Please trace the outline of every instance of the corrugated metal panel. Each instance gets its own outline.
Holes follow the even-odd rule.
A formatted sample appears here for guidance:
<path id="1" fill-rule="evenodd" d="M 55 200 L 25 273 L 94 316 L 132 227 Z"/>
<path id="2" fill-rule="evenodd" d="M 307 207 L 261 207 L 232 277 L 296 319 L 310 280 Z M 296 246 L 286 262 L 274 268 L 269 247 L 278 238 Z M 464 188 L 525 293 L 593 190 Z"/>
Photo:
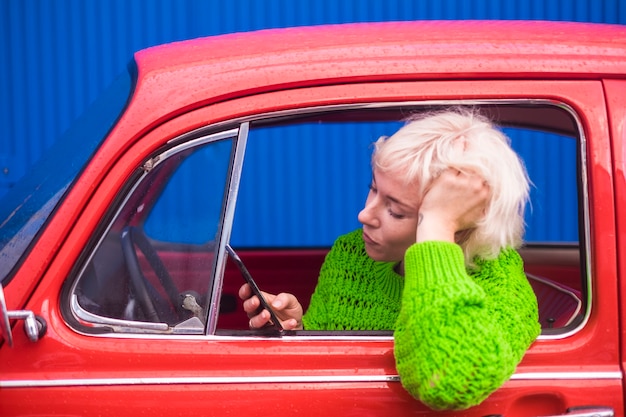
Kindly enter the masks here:
<path id="1" fill-rule="evenodd" d="M 255 30 L 264 28 L 363 21 L 430 19 L 536 19 L 626 23 L 626 7 L 621 0 L 590 1 L 586 0 L 535 0 L 523 2 L 505 2 L 498 0 L 453 0 L 431 1 L 397 0 L 332 1 L 250 0 L 216 1 L 194 0 L 110 0 L 106 1 L 64 0 L 2 0 L 0 4 L 0 63 L 0 196 L 14 183 L 113 79 L 124 67 L 134 51 L 157 44 L 184 39 L 229 32 Z M 282 160 L 288 160 L 290 155 L 283 155 Z"/>
<path id="2" fill-rule="evenodd" d="M 505 133 L 512 139 L 512 146 L 523 160 L 531 181 L 531 205 L 527 206 L 526 215 L 527 232 L 525 237 L 527 241 L 554 241 L 573 242 L 578 241 L 578 206 L 576 161 L 577 143 L 573 138 L 530 131 L 510 129 L 504 129 Z"/>
<path id="3" fill-rule="evenodd" d="M 235 246 L 329 246 L 339 234 L 346 233 L 358 227 L 357 214 L 363 207 L 371 177 L 370 161 L 371 145 L 379 136 L 392 134 L 396 129 L 390 128 L 389 124 L 362 123 L 335 125 L 321 124 L 302 127 L 298 126 L 259 131 L 251 130 L 247 148 L 248 154 L 245 161 L 232 239 Z"/>
<path id="4" fill-rule="evenodd" d="M 357 216 L 364 203 L 371 174 L 370 166 L 371 144 L 381 136 L 392 135 L 402 123 L 354 123 L 342 125 L 323 125 L 284 127 L 268 130 L 251 130 L 237 206 L 236 220 L 231 239 L 235 246 L 329 246 L 337 236 L 359 227 Z M 570 137 L 548 134 L 522 129 L 509 129 L 504 131 L 512 140 L 513 147 L 523 159 L 532 182 L 531 193 L 532 205 L 526 211 L 527 241 L 561 241 L 572 242 L 578 240 L 577 177 L 576 168 L 576 141 Z"/>

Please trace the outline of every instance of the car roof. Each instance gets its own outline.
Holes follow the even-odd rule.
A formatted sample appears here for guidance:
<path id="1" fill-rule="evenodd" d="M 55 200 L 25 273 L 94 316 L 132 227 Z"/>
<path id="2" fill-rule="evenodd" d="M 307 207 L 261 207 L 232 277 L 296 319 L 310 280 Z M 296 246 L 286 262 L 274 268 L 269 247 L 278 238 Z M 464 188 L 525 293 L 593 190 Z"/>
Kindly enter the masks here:
<path id="1" fill-rule="evenodd" d="M 535 21 L 414 21 L 346 24 L 274 29 L 223 35 L 172 43 L 143 50 L 136 54 L 136 60 L 144 71 L 176 72 L 182 68 L 192 68 L 200 73 L 243 72 L 257 80 L 262 78 L 266 84 L 311 81 L 317 78 L 328 81 L 361 75 L 406 78 L 420 76 L 444 78 L 485 74 L 507 77 L 534 74 L 558 76 L 566 74 L 588 77 L 595 75 L 624 75 L 626 68 L 626 26 L 588 23 Z M 257 78 L 251 74 L 262 72 Z"/>
<path id="2" fill-rule="evenodd" d="M 161 112 L 167 113 L 167 109 L 186 108 L 204 100 L 202 104 L 254 93 L 273 91 L 291 87 L 383 80 L 452 79 L 578 78 L 624 77 L 626 73 L 626 27 L 619 25 L 567 22 L 529 21 L 415 21 L 345 24 L 273 29 L 200 38 L 148 48 L 135 54 L 138 76 L 137 95 L 147 86 L 152 92 L 143 105 L 159 106 Z"/>

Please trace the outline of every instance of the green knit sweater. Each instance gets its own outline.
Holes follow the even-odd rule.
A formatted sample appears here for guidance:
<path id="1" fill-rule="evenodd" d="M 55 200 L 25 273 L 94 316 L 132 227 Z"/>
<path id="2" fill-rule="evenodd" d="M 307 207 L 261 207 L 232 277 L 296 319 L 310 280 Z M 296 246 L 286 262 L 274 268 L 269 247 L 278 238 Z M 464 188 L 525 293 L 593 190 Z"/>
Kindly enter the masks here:
<path id="1" fill-rule="evenodd" d="M 303 321 L 306 330 L 393 330 L 396 365 L 403 385 L 411 395 L 434 409 L 462 409 L 478 404 L 499 387 L 512 375 L 527 349 L 540 332 L 536 297 L 524 274 L 522 260 L 515 250 L 505 250 L 494 260 L 476 260 L 476 268 L 467 271 L 460 246 L 448 242 L 432 241 L 413 244 L 405 254 L 405 278 L 394 272 L 394 263 L 373 261 L 366 253 L 360 229 L 337 239 L 322 266 L 318 283 Z"/>

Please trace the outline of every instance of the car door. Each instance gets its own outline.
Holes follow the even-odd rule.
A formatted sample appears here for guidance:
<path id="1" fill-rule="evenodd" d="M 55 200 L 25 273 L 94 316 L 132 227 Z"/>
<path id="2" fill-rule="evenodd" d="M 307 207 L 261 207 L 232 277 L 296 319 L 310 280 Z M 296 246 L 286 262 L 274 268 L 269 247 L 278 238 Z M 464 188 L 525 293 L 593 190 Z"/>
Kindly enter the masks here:
<path id="1" fill-rule="evenodd" d="M 118 159 L 111 157 L 110 166 L 93 189 L 88 209 L 83 210 L 60 248 L 55 253 L 25 309 L 35 312 L 47 322 L 47 333 L 35 344 L 15 330 L 13 347 L 1 346 L 2 379 L 0 389 L 2 415 L 28 415 L 53 410 L 59 413 L 134 415 L 140 410 L 154 415 L 233 414 L 262 410 L 267 414 L 308 414 L 429 415 L 433 412 L 405 392 L 393 360 L 393 335 L 387 332 L 265 334 L 245 329 L 246 318 L 234 292 L 243 281 L 227 257 L 224 245 L 231 243 L 263 290 L 277 291 L 296 282 L 295 290 L 304 300 L 334 233 L 354 227 L 358 200 L 364 201 L 368 179 L 368 144 L 373 135 L 383 134 L 401 122 L 398 115 L 425 108 L 452 105 L 480 106 L 516 126 L 571 138 L 567 180 L 573 184 L 573 194 L 567 194 L 566 205 L 576 205 L 574 242 L 562 243 L 571 235 L 555 235 L 558 245 L 527 245 L 529 273 L 560 295 L 581 302 L 568 318 L 556 325 L 557 316 L 547 315 L 543 333 L 530 349 L 512 378 L 482 404 L 453 415 L 559 415 L 574 407 L 601 406 L 623 416 L 622 379 L 620 370 L 614 218 L 612 201 L 595 197 L 611 193 L 611 182 L 605 170 L 612 165 L 608 149 L 602 146 L 607 124 L 601 83 L 592 81 L 512 81 L 362 83 L 279 91 L 226 101 L 184 114 L 148 132 Z M 303 195 L 314 197 L 300 205 L 287 191 L 304 187 L 284 182 L 296 173 L 305 180 L 330 176 L 331 182 L 313 182 Z M 328 189 L 338 177 L 329 159 L 336 152 L 352 174 L 342 180 L 363 184 L 360 191 L 354 186 Z M 323 141 L 304 141 L 300 128 L 311 124 L 332 125 L 336 135 Z M 269 145 L 294 147 L 295 153 L 328 157 L 317 164 L 281 156 Z M 340 192 L 321 209 L 312 211 L 311 205 L 330 191 Z M 526 149 L 528 162 L 551 150 L 550 145 Z M 86 286 L 87 280 L 105 270 L 105 276 L 122 279 Z M 179 300 L 169 300 L 167 273 L 176 282 Z M 280 198 L 255 198 L 262 189 L 285 191 Z M 300 224 L 278 221 L 291 210 Z M 337 220 L 333 227 L 318 234 L 316 230 Z M 554 192 L 549 185 L 541 193 Z M 107 252 L 111 236 L 114 248 Z M 364 136 L 347 140 L 354 133 Z"/>
<path id="2" fill-rule="evenodd" d="M 483 84 L 480 91 L 473 90 L 476 84 L 452 83 L 420 84 L 420 92 L 432 99 L 432 90 L 453 91 L 460 96 L 473 98 L 464 101 L 450 100 L 446 103 L 420 101 L 420 105 L 477 105 L 484 109 L 496 104 L 491 116 L 505 122 L 505 131 L 515 139 L 514 144 L 525 159 L 533 181 L 533 198 L 525 246 L 521 251 L 525 259 L 527 272 L 541 305 L 540 316 L 543 331 L 510 381 L 474 411 L 511 415 L 559 415 L 571 410 L 589 410 L 595 407 L 620 414 L 623 406 L 617 337 L 615 263 L 612 256 L 615 245 L 611 237 L 594 229 L 613 230 L 610 197 L 601 202 L 589 196 L 600 194 L 610 196 L 610 183 L 598 175 L 598 166 L 610 166 L 609 155 L 598 151 L 603 145 L 607 123 L 600 83 L 528 83 L 519 89 L 508 83 Z M 354 136 L 367 135 L 360 147 L 382 135 L 393 133 L 395 124 L 380 131 L 381 125 L 374 123 L 366 128 L 337 134 L 343 144 L 330 145 L 324 140 L 332 135 L 332 129 L 313 132 L 311 143 L 302 145 L 308 151 L 301 160 L 289 162 L 298 168 L 277 172 L 270 186 L 278 192 L 267 197 L 268 201 L 304 201 L 300 211 L 287 204 L 274 212 L 255 206 L 271 229 L 257 226 L 257 239 L 248 240 L 250 233 L 238 233 L 236 217 L 230 242 L 236 246 L 253 247 L 267 244 L 263 237 L 271 234 L 279 247 L 292 246 L 295 233 L 305 246 L 326 245 L 329 239 L 358 225 L 344 226 L 328 236 L 318 233 L 320 241 L 308 241 L 312 231 L 287 220 L 289 211 L 301 213 L 319 229 L 343 214 L 343 210 L 334 210 L 336 204 L 357 214 L 364 199 L 352 196 L 359 183 L 333 188 L 333 184 L 356 170 L 355 177 L 367 177 L 369 151 L 357 157 L 354 143 L 348 152 L 342 145 Z M 311 288 L 310 278 L 316 272 L 291 272 L 299 278 L 275 286 L 269 274 L 274 274 L 278 266 L 267 271 L 259 264 L 258 274 L 268 292 L 288 291 L 299 294 L 304 279 Z M 327 183 L 307 185 L 293 180 L 305 165 L 324 166 L 323 173 L 314 170 L 313 177 L 329 174 L 333 179 Z M 333 196 L 327 206 L 311 209 L 312 202 L 320 197 L 310 197 L 317 189 Z M 269 250 L 251 250 L 243 255 L 256 265 L 260 256 L 268 257 Z M 411 100 L 401 103 L 382 103 L 383 112 L 404 104 L 403 114 L 410 114 Z M 389 112 L 382 116 L 363 112 L 354 119 L 386 121 Z M 291 125 L 278 134 L 305 142 L 304 135 L 293 132 Z M 330 162 L 336 152 L 340 156 L 338 164 L 351 163 L 347 173 Z M 253 175 L 255 188 L 264 188 L 258 182 L 261 168 L 255 167 Z M 256 124 L 252 123 L 248 147 L 254 146 Z M 319 146 L 320 159 L 311 161 L 313 146 Z M 360 161 L 364 171 L 358 171 L 359 163 L 345 162 L 345 155 Z M 597 315 L 605 317 L 610 323 L 598 324 Z M 248 206 L 261 198 L 246 196 Z M 290 140 L 282 138 L 275 143 L 281 147 Z M 246 201 L 241 195 L 238 202 L 239 210 Z M 315 122 L 319 126 L 325 118 L 319 115 Z M 327 119 L 336 122 L 341 118 L 335 115 Z M 598 209 L 606 215 L 597 220 Z M 267 155 L 275 153 L 270 146 Z M 244 225 L 251 219 L 240 219 Z M 242 184 L 247 180 L 244 170 Z M 291 254 L 281 254 L 282 260 Z M 245 319 L 238 324 L 246 326 Z M 261 160 L 256 165 L 265 166 Z"/>

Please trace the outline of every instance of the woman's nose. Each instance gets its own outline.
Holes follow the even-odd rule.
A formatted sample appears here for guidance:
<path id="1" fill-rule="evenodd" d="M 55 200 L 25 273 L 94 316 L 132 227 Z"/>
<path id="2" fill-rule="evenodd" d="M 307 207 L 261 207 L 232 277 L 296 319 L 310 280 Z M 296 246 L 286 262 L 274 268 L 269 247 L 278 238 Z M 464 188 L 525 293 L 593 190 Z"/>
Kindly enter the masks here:
<path id="1" fill-rule="evenodd" d="M 378 219 L 375 215 L 374 205 L 372 199 L 368 198 L 366 202 L 365 207 L 359 212 L 358 217 L 359 222 L 365 225 L 372 227 L 378 227 L 380 224 Z"/>

